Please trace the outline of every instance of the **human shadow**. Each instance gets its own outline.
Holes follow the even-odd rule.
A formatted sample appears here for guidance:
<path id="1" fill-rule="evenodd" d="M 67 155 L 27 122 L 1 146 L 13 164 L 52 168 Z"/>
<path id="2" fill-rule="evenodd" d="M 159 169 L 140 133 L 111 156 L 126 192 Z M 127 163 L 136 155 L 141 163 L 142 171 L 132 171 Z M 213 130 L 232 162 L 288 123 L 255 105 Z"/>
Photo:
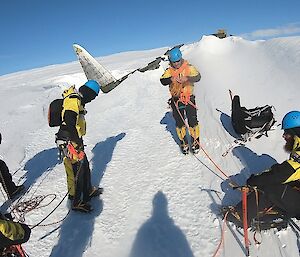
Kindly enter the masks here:
<path id="1" fill-rule="evenodd" d="M 160 124 L 166 125 L 166 129 L 171 135 L 174 141 L 179 145 L 180 145 L 180 142 L 177 135 L 176 130 L 176 124 L 174 119 L 172 115 L 172 111 L 168 111 L 170 112 L 166 112 L 163 118 L 161 119 Z"/>
<path id="2" fill-rule="evenodd" d="M 93 155 L 93 158 L 91 159 L 92 165 L 92 183 L 95 185 L 99 185 L 102 178 L 104 174 L 107 164 L 111 161 L 114 149 L 116 146 L 117 142 L 121 140 L 125 137 L 126 133 L 121 133 L 116 136 L 110 137 L 105 140 L 105 141 L 97 143 L 93 149 L 92 151 Z"/>
<path id="3" fill-rule="evenodd" d="M 185 236 L 178 226 L 175 225 L 173 220 L 169 217 L 168 212 L 168 204 L 167 199 L 164 193 L 159 190 L 155 195 L 152 202 L 153 206 L 152 217 L 143 224 L 139 230 L 137 234 L 130 253 L 129 257 L 194 257 L 193 253 Z"/>
<path id="4" fill-rule="evenodd" d="M 57 257 L 63 256 L 68 257 L 81 257 L 92 239 L 93 230 L 96 217 L 100 215 L 103 209 L 103 201 L 99 198 L 94 200 L 93 210 L 91 213 L 85 214 L 73 212 L 70 212 L 60 227 L 59 240 L 57 244 L 53 248 L 50 256 Z M 45 237 L 40 238 L 42 241 Z M 94 203 L 97 202 L 97 204 Z"/>
<path id="5" fill-rule="evenodd" d="M 34 184 L 39 177 L 45 172 L 50 170 L 60 162 L 58 156 L 58 152 L 57 148 L 50 148 L 52 149 L 47 149 L 40 152 L 33 157 L 28 161 L 27 162 L 24 167 L 24 170 L 27 171 L 23 177 L 25 180 L 24 184 L 26 188 Z"/>
<path id="6" fill-rule="evenodd" d="M 24 169 L 25 173 L 20 179 L 20 180 L 24 180 L 23 184 L 27 190 L 22 193 L 24 194 L 29 192 L 29 190 L 30 186 L 34 185 L 38 178 L 48 171 L 52 170 L 59 162 L 58 153 L 57 148 L 51 148 L 42 151 L 38 153 L 25 163 L 23 170 Z M 11 200 L 7 200 L 0 208 L 2 212 L 8 211 L 7 210 L 11 204 Z"/>
<path id="7" fill-rule="evenodd" d="M 256 174 L 260 173 L 269 168 L 278 162 L 275 159 L 269 155 L 266 154 L 258 155 L 248 148 L 244 146 L 237 146 L 232 151 L 234 156 L 241 162 L 244 167 L 238 174 L 230 176 L 228 179 L 221 183 L 221 187 L 223 192 L 225 192 L 225 195 L 222 201 L 222 205 L 232 205 L 234 201 L 240 200 L 240 194 L 239 190 L 232 190 L 232 186 L 230 184 L 234 183 L 240 186 L 245 185 L 247 180 L 251 174 Z"/>
<path id="8" fill-rule="evenodd" d="M 96 217 L 100 215 L 103 209 L 103 201 L 99 198 L 93 198 L 91 202 L 94 210 L 88 214 L 82 214 L 71 211 L 60 227 L 60 235 L 59 240 L 52 250 L 51 255 L 49 256 L 56 257 L 64 256 L 67 257 L 81 257 L 92 239 L 95 221 Z M 108 163 L 110 162 L 116 145 L 119 140 L 123 139 L 126 134 L 121 132 L 119 135 L 107 138 L 105 141 L 97 143 L 93 149 L 94 156 L 91 161 L 93 163 L 92 178 L 92 183 L 95 185 L 99 185 L 103 176 Z"/>

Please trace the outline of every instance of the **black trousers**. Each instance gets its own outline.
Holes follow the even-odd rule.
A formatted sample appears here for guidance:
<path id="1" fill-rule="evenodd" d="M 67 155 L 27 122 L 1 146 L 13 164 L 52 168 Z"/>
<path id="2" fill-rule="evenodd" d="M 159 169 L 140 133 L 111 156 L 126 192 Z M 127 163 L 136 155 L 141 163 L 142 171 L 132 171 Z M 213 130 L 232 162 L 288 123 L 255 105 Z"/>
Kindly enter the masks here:
<path id="1" fill-rule="evenodd" d="M 186 105 L 181 102 L 180 102 L 178 97 L 172 97 L 171 100 L 171 106 L 173 114 L 174 120 L 175 118 L 176 126 L 179 128 L 183 128 L 181 127 L 185 126 L 183 119 L 185 119 L 186 118 L 190 127 L 194 127 L 199 124 L 198 123 L 197 116 L 197 111 L 195 107 L 196 106 L 195 101 L 195 96 L 191 94 L 190 101 L 193 105 L 189 104 Z M 176 105 L 178 102 L 178 110 L 176 106 Z"/>
<path id="2" fill-rule="evenodd" d="M 83 160 L 72 165 L 75 179 L 75 188 L 74 205 L 78 204 L 81 199 L 83 202 L 87 202 L 90 200 L 89 193 L 90 193 L 92 189 L 91 182 L 91 174 L 89 164 L 86 155 Z"/>
<path id="3" fill-rule="evenodd" d="M 270 201 L 285 212 L 286 212 L 289 217 L 300 217 L 300 207 L 299 203 L 300 199 L 300 191 L 291 186 L 287 184 L 279 184 L 281 185 L 271 186 L 267 186 L 261 189 L 265 192 L 265 193 Z"/>
<path id="4" fill-rule="evenodd" d="M 7 194 L 11 195 L 16 189 L 16 185 L 15 184 L 12 180 L 12 177 L 6 164 L 3 160 L 0 160 L 0 181 L 4 188 Z"/>

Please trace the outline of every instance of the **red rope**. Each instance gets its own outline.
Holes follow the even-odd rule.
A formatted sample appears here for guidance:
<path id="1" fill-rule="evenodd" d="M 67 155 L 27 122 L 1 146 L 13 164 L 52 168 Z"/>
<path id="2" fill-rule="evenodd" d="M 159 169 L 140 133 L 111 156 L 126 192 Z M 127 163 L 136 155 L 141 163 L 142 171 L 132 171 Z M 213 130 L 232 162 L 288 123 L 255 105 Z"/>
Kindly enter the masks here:
<path id="1" fill-rule="evenodd" d="M 247 194 L 249 190 L 247 187 L 242 187 L 242 202 L 243 220 L 244 238 L 246 252 L 246 256 L 249 256 L 249 246 L 248 229 L 247 211 Z"/>
<path id="2" fill-rule="evenodd" d="M 230 179 L 230 178 L 216 163 L 209 155 L 205 150 L 197 139 L 194 140 L 199 144 L 200 149 L 203 151 L 206 156 L 212 163 L 217 169 L 218 170 L 228 179 L 233 183 L 231 184 L 238 187 L 239 185 Z M 187 123 L 179 110 L 178 104 L 179 100 L 176 103 L 173 101 L 177 110 L 177 111 L 179 114 L 186 127 L 189 129 L 189 124 Z"/>
<path id="3" fill-rule="evenodd" d="M 239 185 L 233 181 L 232 180 L 216 163 L 209 155 L 205 150 L 197 139 L 195 139 L 197 143 L 198 143 L 200 148 L 204 153 L 206 156 L 217 169 L 219 171 L 229 180 L 230 180 L 232 185 L 235 186 L 239 187 Z M 224 241 L 225 226 L 226 222 L 227 216 L 229 212 L 225 212 L 227 213 L 225 214 L 222 227 L 221 238 L 220 242 L 213 256 L 214 257 L 216 257 L 218 253 L 218 252 L 222 245 Z M 188 128 L 189 130 L 189 126 L 182 115 L 179 110 L 178 104 L 179 100 L 176 103 L 173 101 L 177 110 L 177 111 L 179 114 L 187 129 Z M 248 255 L 246 256 L 249 256 L 249 247 L 248 232 L 246 232 L 246 234 L 245 245 L 247 241 L 247 245 L 246 249 L 248 249 Z M 192 105 L 195 109 L 197 107 L 193 105 Z"/>
<path id="4" fill-rule="evenodd" d="M 224 242 L 225 228 L 227 217 L 227 216 L 229 212 L 230 211 L 227 211 L 224 216 L 224 218 L 221 230 L 221 239 L 215 252 L 213 256 L 214 257 L 216 257 L 220 249 Z"/>

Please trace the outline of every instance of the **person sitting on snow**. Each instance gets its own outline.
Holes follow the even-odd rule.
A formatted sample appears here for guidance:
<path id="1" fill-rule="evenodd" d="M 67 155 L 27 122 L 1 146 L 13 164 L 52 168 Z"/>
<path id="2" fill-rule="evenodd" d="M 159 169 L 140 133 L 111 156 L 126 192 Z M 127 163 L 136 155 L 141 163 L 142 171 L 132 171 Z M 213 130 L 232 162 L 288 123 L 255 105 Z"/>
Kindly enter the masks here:
<path id="1" fill-rule="evenodd" d="M 3 160 L 0 159 L 0 181 L 7 195 L 8 199 L 12 199 L 14 198 L 25 188 L 24 185 L 17 186 L 14 182 L 13 183 L 12 177 L 6 164 Z M 1 132 L 0 134 L 0 143 L 1 145 L 2 137 Z"/>
<path id="2" fill-rule="evenodd" d="M 85 105 L 93 100 L 98 96 L 100 90 L 100 86 L 95 80 L 89 80 L 79 88 L 79 93 L 73 86 L 63 92 L 63 97 L 64 99 L 63 104 L 62 117 L 63 121 L 57 134 L 56 135 L 56 141 L 68 141 L 67 154 L 64 158 L 64 164 L 67 175 L 67 180 L 69 196 L 69 199 L 73 200 L 72 209 L 78 211 L 85 212 L 89 212 L 93 209 L 89 203 L 91 198 L 100 195 L 104 189 L 91 186 L 91 177 L 89 163 L 84 150 L 84 146 L 82 137 L 86 134 L 86 124 L 84 116 L 86 114 Z"/>
<path id="3" fill-rule="evenodd" d="M 191 136 L 191 147 L 193 153 L 198 153 L 200 148 L 199 141 L 199 136 L 200 132 L 197 117 L 197 112 L 194 93 L 193 93 L 194 83 L 200 81 L 201 76 L 197 69 L 182 58 L 182 54 L 179 48 L 173 48 L 169 53 L 170 66 L 160 78 L 160 82 L 164 85 L 169 85 L 169 89 L 171 96 L 170 103 L 176 124 L 176 131 L 181 144 L 180 146 L 183 153 L 188 155 L 189 149 L 188 140 L 186 134 L 186 128 L 184 120 L 187 117 L 189 128 L 189 132 Z"/>
<path id="4" fill-rule="evenodd" d="M 248 222 L 250 225 L 253 221 L 270 222 L 270 226 L 276 226 L 276 223 L 271 223 L 278 218 L 282 218 L 286 220 L 292 217 L 300 218 L 300 205 L 298 204 L 300 201 L 300 111 L 291 111 L 285 115 L 282 121 L 283 137 L 286 142 L 284 147 L 287 152 L 290 153 L 289 159 L 279 164 L 273 165 L 269 170 L 257 175 L 251 175 L 246 184 L 249 188 L 250 192 L 247 197 L 248 207 Z M 242 203 L 240 203 L 235 207 L 226 208 L 222 211 L 228 211 L 228 220 L 235 222 L 238 226 L 242 224 Z"/>

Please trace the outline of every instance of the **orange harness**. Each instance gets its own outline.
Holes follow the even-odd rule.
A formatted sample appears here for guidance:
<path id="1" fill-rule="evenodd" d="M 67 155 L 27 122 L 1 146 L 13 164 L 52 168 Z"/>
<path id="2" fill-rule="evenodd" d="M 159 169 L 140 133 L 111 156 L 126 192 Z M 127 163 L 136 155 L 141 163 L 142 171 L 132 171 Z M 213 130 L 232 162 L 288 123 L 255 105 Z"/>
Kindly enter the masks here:
<path id="1" fill-rule="evenodd" d="M 68 157 L 72 160 L 76 160 L 81 161 L 83 160 L 85 155 L 84 151 L 77 151 L 73 145 L 71 144 L 73 143 L 69 143 L 67 146 L 68 152 Z"/>
<path id="2" fill-rule="evenodd" d="M 190 99 L 191 95 L 189 88 L 186 88 L 186 90 L 182 90 L 180 94 L 179 101 L 183 103 L 184 105 L 188 105 L 190 103 Z"/>
<path id="3" fill-rule="evenodd" d="M 188 82 L 186 82 L 182 84 L 177 82 L 173 82 L 172 87 L 170 91 L 172 95 L 178 96 L 180 101 L 184 104 L 186 105 L 190 102 L 191 90 L 189 86 L 191 84 Z M 184 76 L 188 76 L 190 73 L 190 69 L 187 61 L 184 61 L 182 65 L 177 69 L 176 69 L 172 67 L 168 68 L 170 69 L 171 77 L 176 79 Z"/>

